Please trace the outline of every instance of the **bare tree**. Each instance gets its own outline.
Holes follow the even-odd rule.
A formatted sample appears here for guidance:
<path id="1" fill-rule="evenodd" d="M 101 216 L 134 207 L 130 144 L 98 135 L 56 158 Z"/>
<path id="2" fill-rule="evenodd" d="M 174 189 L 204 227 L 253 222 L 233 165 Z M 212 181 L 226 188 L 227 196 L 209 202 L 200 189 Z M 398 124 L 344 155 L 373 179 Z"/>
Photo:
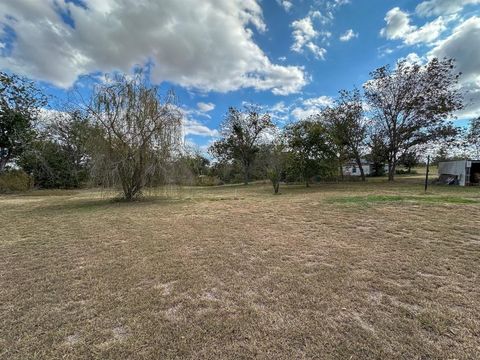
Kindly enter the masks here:
<path id="1" fill-rule="evenodd" d="M 365 181 L 365 175 L 361 159 L 363 150 L 366 144 L 367 132 L 367 124 L 364 118 L 362 98 L 359 91 L 356 89 L 351 91 L 342 90 L 338 99 L 333 107 L 327 108 L 323 111 L 323 116 L 326 122 L 328 130 L 334 143 L 341 151 L 341 153 L 354 160 L 359 168 L 362 180 Z"/>
<path id="2" fill-rule="evenodd" d="M 410 65 L 405 61 L 400 61 L 395 69 L 385 66 L 371 72 L 372 79 L 365 84 L 365 96 L 370 106 L 376 125 L 385 136 L 386 140 L 389 171 L 389 181 L 394 180 L 395 169 L 401 154 L 416 146 L 428 143 L 451 135 L 455 135 L 456 131 L 446 120 L 453 117 L 453 113 L 463 107 L 460 92 L 456 86 L 460 74 L 455 72 L 453 59 L 433 59 L 427 64 L 422 66 L 417 64 Z"/>
<path id="3" fill-rule="evenodd" d="M 162 167 L 173 155 L 177 146 L 181 141 L 181 113 L 176 106 L 174 94 L 170 92 L 162 102 L 157 87 L 148 85 L 140 72 L 130 79 L 125 76 L 119 76 L 99 87 L 95 91 L 89 110 L 95 121 L 102 130 L 102 136 L 97 145 L 97 150 L 93 160 L 94 166 L 94 174 L 101 182 L 116 185 L 121 185 L 125 199 L 130 201 L 141 194 L 143 188 L 149 184 Z"/>
<path id="4" fill-rule="evenodd" d="M 244 183 L 248 185 L 250 174 L 250 170 L 258 151 L 262 133 L 274 126 L 269 115 L 260 113 L 258 108 L 254 107 L 247 107 L 244 113 L 231 106 L 228 111 L 227 115 L 222 125 L 222 134 L 223 138 L 217 141 L 210 147 L 209 152 L 214 156 L 222 160 L 236 160 L 240 162 L 243 168 L 244 176 Z"/>

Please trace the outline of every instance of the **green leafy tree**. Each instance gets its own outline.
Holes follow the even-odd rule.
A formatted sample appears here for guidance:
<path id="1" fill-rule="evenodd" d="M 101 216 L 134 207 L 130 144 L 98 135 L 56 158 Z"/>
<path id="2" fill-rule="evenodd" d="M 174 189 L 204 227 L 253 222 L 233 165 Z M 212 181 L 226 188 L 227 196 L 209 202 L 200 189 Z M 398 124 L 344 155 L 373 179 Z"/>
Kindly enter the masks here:
<path id="1" fill-rule="evenodd" d="M 221 161 L 237 161 L 241 164 L 243 171 L 244 184 L 248 184 L 250 177 L 251 168 L 258 152 L 261 141 L 261 136 L 269 129 L 273 128 L 273 124 L 269 115 L 260 113 L 258 108 L 254 107 L 247 107 L 243 112 L 231 106 L 228 111 L 221 130 L 222 138 L 214 143 L 209 149 L 209 153 Z"/>
<path id="2" fill-rule="evenodd" d="M 4 170 L 8 162 L 15 160 L 28 146 L 35 136 L 34 123 L 41 109 L 47 102 L 45 96 L 35 87 L 34 83 L 24 78 L 18 76 L 0 72 L 0 173 Z"/>
<path id="3" fill-rule="evenodd" d="M 372 168 L 371 175 L 376 176 L 383 176 L 385 173 L 385 165 L 388 160 L 388 155 L 387 146 L 385 142 L 385 137 L 379 132 L 372 131 L 374 132 L 369 136 L 369 144 L 370 153 L 366 156 L 367 160 L 371 163 Z"/>
<path id="4" fill-rule="evenodd" d="M 45 125 L 40 133 L 19 158 L 19 163 L 23 169 L 32 175 L 36 186 L 42 188 L 77 188 L 88 181 L 91 162 L 92 141 L 99 135 L 99 129 L 94 127 L 86 116 L 77 110 L 71 113 L 59 112 Z"/>
<path id="5" fill-rule="evenodd" d="M 462 98 L 457 86 L 459 74 L 455 72 L 454 61 L 450 59 L 439 60 L 435 58 L 425 65 L 409 64 L 405 61 L 399 62 L 394 70 L 387 65 L 377 69 L 371 73 L 372 79 L 365 84 L 365 96 L 370 107 L 376 127 L 380 128 L 385 137 L 386 151 L 389 170 L 388 176 L 390 181 L 394 180 L 395 170 L 401 154 L 414 147 L 432 142 L 442 138 L 456 135 L 457 131 L 447 120 L 452 117 L 455 111 L 463 107 Z"/>
<path id="6" fill-rule="evenodd" d="M 30 145 L 28 150 L 23 153 L 19 160 L 20 164 L 24 170 L 33 176 L 35 186 L 42 188 L 72 188 L 80 186 L 80 180 L 67 153 L 61 144 L 49 139 L 36 139 Z"/>
<path id="7" fill-rule="evenodd" d="M 406 167 L 409 174 L 411 173 L 411 168 L 417 166 L 420 162 L 420 156 L 416 150 L 417 149 L 413 149 L 408 151 L 401 155 L 400 160 L 400 164 Z"/>
<path id="8" fill-rule="evenodd" d="M 311 178 L 316 175 L 320 174 L 332 161 L 335 157 L 334 148 L 325 125 L 316 118 L 312 117 L 295 123 L 288 126 L 285 131 L 286 140 L 290 154 L 290 170 L 298 173 L 305 183 L 306 186 L 309 187 Z"/>

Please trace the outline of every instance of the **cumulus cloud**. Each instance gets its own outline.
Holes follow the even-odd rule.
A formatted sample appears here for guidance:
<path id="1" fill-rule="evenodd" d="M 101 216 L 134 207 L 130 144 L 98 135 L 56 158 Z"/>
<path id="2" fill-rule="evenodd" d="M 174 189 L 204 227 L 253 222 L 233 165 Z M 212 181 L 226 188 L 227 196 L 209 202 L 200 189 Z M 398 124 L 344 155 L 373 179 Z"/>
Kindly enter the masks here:
<path id="1" fill-rule="evenodd" d="M 211 129 L 205 125 L 204 125 L 198 121 L 193 119 L 185 118 L 183 121 L 183 128 L 184 136 L 193 135 L 211 137 L 215 137 L 219 136 L 219 132 L 215 129 Z"/>
<path id="2" fill-rule="evenodd" d="M 307 99 L 303 101 L 303 105 L 309 106 L 324 107 L 325 107 L 333 105 L 334 99 L 328 96 L 319 96 L 321 97 L 311 98 Z"/>
<path id="3" fill-rule="evenodd" d="M 416 13 L 422 16 L 433 16 L 453 14 L 460 12 L 465 6 L 469 5 L 480 4 L 480 0 L 428 0 L 420 3 L 416 8 Z"/>
<path id="4" fill-rule="evenodd" d="M 319 96 L 321 97 L 311 98 L 303 100 L 300 106 L 296 106 L 291 112 L 292 117 L 297 120 L 301 120 L 317 114 L 321 112 L 325 107 L 333 105 L 334 99 L 328 96 Z"/>
<path id="5" fill-rule="evenodd" d="M 471 117 L 480 115 L 480 17 L 475 16 L 468 19 L 453 29 L 452 34 L 438 43 L 428 54 L 429 58 L 435 57 L 440 58 L 446 57 L 455 59 L 458 69 L 462 74 L 460 78 L 460 83 L 465 94 L 465 102 L 466 108 L 458 116 Z"/>
<path id="6" fill-rule="evenodd" d="M 356 33 L 352 30 L 354 29 L 348 29 L 346 32 L 341 35 L 339 39 L 343 42 L 347 42 L 354 38 L 356 38 L 358 37 L 358 33 Z"/>
<path id="7" fill-rule="evenodd" d="M 412 65 L 417 64 L 421 65 L 425 63 L 425 58 L 421 57 L 416 53 L 410 53 L 405 57 L 398 60 L 402 60 L 406 61 L 407 64 Z"/>
<path id="8" fill-rule="evenodd" d="M 199 102 L 198 101 L 197 106 L 199 110 L 199 111 L 203 112 L 207 112 L 211 111 L 215 108 L 215 104 L 211 103 Z"/>
<path id="9" fill-rule="evenodd" d="M 385 17 L 386 27 L 380 30 L 380 35 L 388 39 L 393 39 L 402 40 L 405 44 L 410 45 L 422 43 L 430 43 L 436 40 L 447 27 L 448 20 L 446 20 L 442 17 L 440 17 L 419 27 L 411 24 L 409 14 L 403 11 L 398 6 L 388 11 Z"/>
<path id="10" fill-rule="evenodd" d="M 287 12 L 293 7 L 293 3 L 291 1 L 285 0 L 277 0 L 277 3 L 281 6 L 282 6 L 285 11 Z"/>
<path id="11" fill-rule="evenodd" d="M 61 87 L 70 87 L 81 75 L 99 72 L 123 71 L 128 73 L 134 66 L 153 64 L 151 74 L 154 82 L 169 81 L 188 88 L 225 92 L 249 87 L 258 90 L 268 90 L 280 95 L 298 92 L 307 82 L 303 67 L 273 64 L 253 39 L 254 29 L 260 33 L 266 31 L 261 8 L 257 0 L 234 0 L 230 1 L 210 0 L 165 0 L 160 2 L 152 0 L 84 0 L 85 7 L 74 3 L 54 0 L 37 1 L 17 0 L 0 2 L 0 28 L 9 27 L 14 33 L 10 52 L 0 55 L 0 67 L 31 77 L 49 82 Z M 0 42 L 5 43 L 5 39 L 0 36 Z"/>
<path id="12" fill-rule="evenodd" d="M 472 81 L 479 80 L 480 72 L 480 17 L 475 16 L 468 19 L 456 27 L 450 36 L 438 43 L 436 47 L 432 49 L 429 55 L 433 57 L 444 58 L 442 57 L 455 58 L 458 68 L 462 73 L 462 79 L 465 81 Z"/>
<path id="13" fill-rule="evenodd" d="M 304 18 L 292 22 L 291 27 L 294 29 L 292 35 L 294 39 L 294 42 L 291 47 L 291 50 L 302 54 L 305 48 L 309 50 L 318 59 L 324 59 L 327 50 L 317 45 L 314 41 L 319 37 L 320 33 L 314 29 L 313 21 L 312 19 L 317 16 L 316 13 L 318 12 L 313 12 Z"/>
<path id="14" fill-rule="evenodd" d="M 294 41 L 291 47 L 291 50 L 298 53 L 304 53 L 306 49 L 309 53 L 313 54 L 316 59 L 324 60 L 327 51 L 324 47 L 329 45 L 328 39 L 332 36 L 331 31 L 325 30 L 325 26 L 330 25 L 333 21 L 335 17 L 335 13 L 341 5 L 349 4 L 350 0 L 332 0 L 330 1 L 315 1 L 315 6 L 321 6 L 321 11 L 317 8 L 311 9 L 305 17 L 294 21 L 290 24 L 293 29 L 292 36 Z M 321 31 L 316 29 L 314 25 L 314 22 L 324 27 Z M 323 46 L 319 45 L 320 42 Z"/>

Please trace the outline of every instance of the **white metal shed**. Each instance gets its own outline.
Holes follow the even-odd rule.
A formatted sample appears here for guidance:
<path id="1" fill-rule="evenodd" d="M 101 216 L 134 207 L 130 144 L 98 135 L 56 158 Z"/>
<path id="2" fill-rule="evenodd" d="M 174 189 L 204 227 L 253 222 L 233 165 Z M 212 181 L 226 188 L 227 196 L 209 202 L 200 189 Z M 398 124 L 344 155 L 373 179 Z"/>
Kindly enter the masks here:
<path id="1" fill-rule="evenodd" d="M 439 163 L 438 168 L 439 180 L 442 182 L 446 182 L 452 184 L 457 184 L 461 186 L 480 185 L 480 160 L 472 160 L 467 159 L 463 160 L 459 160 L 445 161 Z"/>

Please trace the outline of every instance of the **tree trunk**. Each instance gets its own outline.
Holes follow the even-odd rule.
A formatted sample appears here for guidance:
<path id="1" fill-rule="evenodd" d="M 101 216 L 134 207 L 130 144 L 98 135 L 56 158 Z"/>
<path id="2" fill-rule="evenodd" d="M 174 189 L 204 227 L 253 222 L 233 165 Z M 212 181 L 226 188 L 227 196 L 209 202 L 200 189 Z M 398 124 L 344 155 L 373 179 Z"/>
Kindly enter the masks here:
<path id="1" fill-rule="evenodd" d="M 355 158 L 357 165 L 359 168 L 361 176 L 362 181 L 365 182 L 366 180 L 364 170 L 362 165 L 361 160 L 359 156 L 356 156 Z"/>
<path id="2" fill-rule="evenodd" d="M 388 166 L 389 167 L 388 176 L 388 181 L 394 181 L 395 172 L 396 168 L 396 164 L 394 160 L 393 163 L 390 160 Z"/>
<path id="3" fill-rule="evenodd" d="M 8 161 L 9 160 L 5 157 L 1 157 L 0 160 L 0 173 L 4 171 L 5 168 Z"/>
<path id="4" fill-rule="evenodd" d="M 2 150 L 4 149 L 0 149 L 0 173 L 4 171 L 7 164 L 10 159 L 10 152 L 8 149 Z"/>
<path id="5" fill-rule="evenodd" d="M 279 182 L 275 182 L 273 185 L 274 189 L 274 194 L 278 194 L 279 190 Z"/>
<path id="6" fill-rule="evenodd" d="M 249 166 L 248 164 L 244 164 L 244 185 L 248 185 L 249 181 Z"/>

